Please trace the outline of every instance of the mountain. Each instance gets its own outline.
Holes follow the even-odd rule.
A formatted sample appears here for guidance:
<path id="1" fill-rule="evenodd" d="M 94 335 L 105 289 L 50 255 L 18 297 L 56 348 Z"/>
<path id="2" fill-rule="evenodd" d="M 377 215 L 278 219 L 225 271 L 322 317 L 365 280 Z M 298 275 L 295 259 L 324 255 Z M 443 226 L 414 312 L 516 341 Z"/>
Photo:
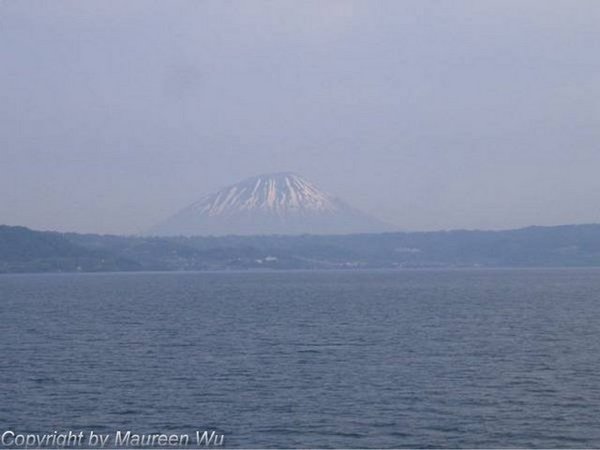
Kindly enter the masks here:
<path id="1" fill-rule="evenodd" d="M 600 225 L 568 225 L 549 227 L 531 227 L 517 230 L 495 231 L 454 231 L 337 235 L 305 235 L 193 237 L 142 237 L 46 232 L 35 231 L 20 227 L 0 226 L 0 273 L 35 272 L 156 271 L 325 269 L 375 269 L 489 267 L 600 267 Z"/>
<path id="2" fill-rule="evenodd" d="M 310 182 L 294 173 L 286 172 L 252 177 L 203 197 L 198 201 L 151 229 L 148 234 L 157 236 L 234 235 L 305 234 L 341 234 L 390 231 L 390 226 L 351 207 L 341 200 L 326 193 Z"/>
<path id="3" fill-rule="evenodd" d="M 67 272 L 82 271 L 86 272 L 140 270 L 141 266 L 134 262 L 118 256 L 113 258 L 113 253 L 103 248 L 97 249 L 91 249 L 71 241 L 66 235 L 54 232 L 46 232 L 34 231 L 24 227 L 15 227 L 0 225 L 0 273 L 39 272 Z"/>

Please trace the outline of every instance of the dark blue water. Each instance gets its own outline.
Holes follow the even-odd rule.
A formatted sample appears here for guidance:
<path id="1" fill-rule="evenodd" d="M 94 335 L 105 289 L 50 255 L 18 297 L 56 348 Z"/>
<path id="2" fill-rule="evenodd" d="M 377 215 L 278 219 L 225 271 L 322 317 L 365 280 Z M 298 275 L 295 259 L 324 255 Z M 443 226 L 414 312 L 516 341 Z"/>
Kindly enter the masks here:
<path id="1" fill-rule="evenodd" d="M 226 446 L 271 447 L 600 447 L 600 270 L 483 270 L 469 271 L 46 275 L 0 276 L 0 429 L 39 433 L 60 430 L 76 430 L 192 433 L 198 429 L 215 429 L 224 433 Z"/>

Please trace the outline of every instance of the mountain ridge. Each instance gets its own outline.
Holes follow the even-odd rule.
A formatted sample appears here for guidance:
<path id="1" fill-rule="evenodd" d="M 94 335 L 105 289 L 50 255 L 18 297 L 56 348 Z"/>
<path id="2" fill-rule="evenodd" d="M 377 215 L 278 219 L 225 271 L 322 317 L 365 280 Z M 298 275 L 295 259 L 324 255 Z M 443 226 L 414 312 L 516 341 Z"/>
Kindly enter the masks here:
<path id="1" fill-rule="evenodd" d="M 600 267 L 600 224 L 539 226 L 503 231 L 461 230 L 342 235 L 300 235 L 197 237 L 144 237 L 66 233 L 32 230 L 22 227 L 0 226 L 0 273 L 53 272 L 164 271 L 245 270 L 269 269 L 273 270 L 312 269 L 371 269 L 541 267 Z"/>

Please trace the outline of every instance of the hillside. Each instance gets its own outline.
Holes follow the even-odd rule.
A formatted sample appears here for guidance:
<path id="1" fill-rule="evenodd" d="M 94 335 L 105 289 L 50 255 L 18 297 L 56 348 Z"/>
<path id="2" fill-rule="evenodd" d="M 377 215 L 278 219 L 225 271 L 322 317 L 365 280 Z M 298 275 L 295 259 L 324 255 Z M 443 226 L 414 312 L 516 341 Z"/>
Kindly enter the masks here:
<path id="1" fill-rule="evenodd" d="M 57 233 L 34 231 L 24 227 L 13 227 L 0 225 L 0 273 L 38 272 L 109 271 L 132 270 L 139 269 L 139 265 L 133 261 L 128 261 L 105 249 L 94 250 L 77 244 L 68 239 L 66 235 Z"/>
<path id="2" fill-rule="evenodd" d="M 164 270 L 324 269 L 483 267 L 549 267 L 600 266 L 600 225 L 567 225 L 554 227 L 534 227 L 505 231 L 455 231 L 342 235 L 328 236 L 309 235 L 293 236 L 276 235 L 268 236 L 181 237 L 132 237 L 34 231 L 23 227 L 0 226 L 0 272 L 42 272 Z"/>

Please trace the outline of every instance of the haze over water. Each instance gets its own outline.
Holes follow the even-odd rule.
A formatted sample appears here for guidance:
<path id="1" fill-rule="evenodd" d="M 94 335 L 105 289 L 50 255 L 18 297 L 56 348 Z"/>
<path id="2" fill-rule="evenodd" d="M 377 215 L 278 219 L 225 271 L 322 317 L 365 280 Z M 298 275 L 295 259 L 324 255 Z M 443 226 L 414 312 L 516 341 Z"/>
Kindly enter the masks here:
<path id="1" fill-rule="evenodd" d="M 8 275 L 0 277 L 2 324 L 0 328 L 0 423 L 4 428 L 39 433 L 68 429 L 76 430 L 192 433 L 196 429 L 214 428 L 225 433 L 228 447 L 600 447 L 600 347 L 596 325 L 600 322 L 600 271 L 595 269 L 547 270 L 467 270 L 380 272 L 333 272 Z"/>

